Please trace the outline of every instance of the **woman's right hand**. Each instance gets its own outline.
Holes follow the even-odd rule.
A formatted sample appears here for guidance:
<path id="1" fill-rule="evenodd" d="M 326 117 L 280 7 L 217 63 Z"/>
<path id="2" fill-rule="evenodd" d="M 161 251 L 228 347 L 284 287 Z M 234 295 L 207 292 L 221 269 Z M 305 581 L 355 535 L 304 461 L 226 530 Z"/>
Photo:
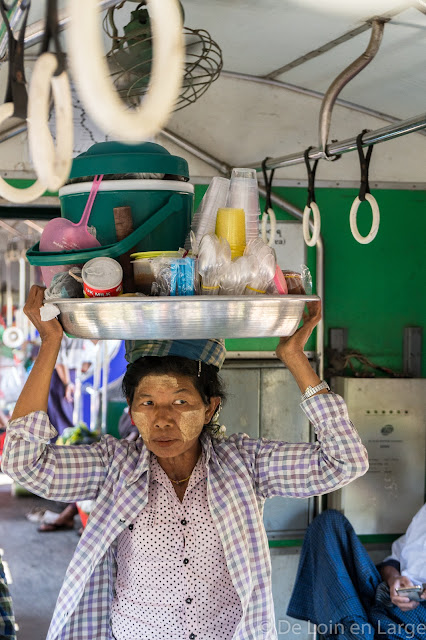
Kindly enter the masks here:
<path id="1" fill-rule="evenodd" d="M 40 310 L 43 304 L 45 288 L 36 285 L 32 285 L 24 308 L 24 312 L 40 334 L 41 341 L 54 340 L 61 341 L 63 334 L 63 329 L 57 318 L 47 321 L 42 321 L 40 315 Z"/>

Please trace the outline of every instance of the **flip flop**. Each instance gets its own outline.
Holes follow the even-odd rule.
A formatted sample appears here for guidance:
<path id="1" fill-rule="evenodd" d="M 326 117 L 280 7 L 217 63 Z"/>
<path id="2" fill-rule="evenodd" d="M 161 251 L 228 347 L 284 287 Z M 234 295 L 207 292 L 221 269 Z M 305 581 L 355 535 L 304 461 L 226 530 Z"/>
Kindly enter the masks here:
<path id="1" fill-rule="evenodd" d="M 36 529 L 40 532 L 52 532 L 64 530 L 70 530 L 74 529 L 74 523 L 70 524 L 70 523 L 65 524 L 43 523 Z"/>

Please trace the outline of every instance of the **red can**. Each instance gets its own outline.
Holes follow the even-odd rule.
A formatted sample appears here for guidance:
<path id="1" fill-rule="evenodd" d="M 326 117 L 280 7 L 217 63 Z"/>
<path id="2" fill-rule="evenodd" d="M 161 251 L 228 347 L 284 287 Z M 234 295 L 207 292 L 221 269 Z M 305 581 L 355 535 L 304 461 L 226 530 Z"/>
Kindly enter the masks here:
<path id="1" fill-rule="evenodd" d="M 82 274 L 84 293 L 85 297 L 112 297 L 119 296 L 123 290 L 122 283 L 123 273 L 121 265 L 114 259 L 106 257 L 97 257 L 87 262 L 83 267 Z"/>

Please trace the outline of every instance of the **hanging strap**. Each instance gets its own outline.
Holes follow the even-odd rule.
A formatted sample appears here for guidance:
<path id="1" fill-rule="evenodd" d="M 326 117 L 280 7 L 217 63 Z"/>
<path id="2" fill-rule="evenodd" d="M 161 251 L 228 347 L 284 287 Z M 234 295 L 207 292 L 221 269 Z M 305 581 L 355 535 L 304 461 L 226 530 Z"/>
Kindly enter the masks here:
<path id="1" fill-rule="evenodd" d="M 24 16 L 18 39 L 15 38 L 9 22 L 7 14 L 8 8 L 3 0 L 0 0 L 0 13 L 8 33 L 8 78 L 5 99 L 5 103 L 13 103 L 14 107 L 13 116 L 22 119 L 27 119 L 27 113 L 28 98 L 27 94 L 24 64 L 24 40 L 27 21 L 31 2 L 29 0 L 23 10 Z"/>
<path id="2" fill-rule="evenodd" d="M 40 53 L 40 55 L 48 51 L 52 40 L 54 44 L 54 48 L 57 59 L 57 68 L 54 74 L 56 76 L 60 75 L 66 68 L 66 56 L 61 47 L 59 37 L 58 21 L 57 0 L 47 0 L 44 33 Z"/>
<path id="3" fill-rule="evenodd" d="M 309 158 L 309 152 L 314 147 L 310 146 L 304 153 L 305 164 L 307 169 L 308 177 L 308 197 L 306 206 L 310 207 L 311 203 L 316 202 L 315 193 L 315 178 L 317 167 L 319 160 L 315 160 L 312 167 Z"/>
<path id="4" fill-rule="evenodd" d="M 269 157 L 266 157 L 262 163 L 262 171 L 263 173 L 266 191 L 266 199 L 264 212 L 262 216 L 261 229 L 261 236 L 264 242 L 269 246 L 273 246 L 275 242 L 276 228 L 276 219 L 271 200 L 272 183 L 275 171 L 275 169 L 271 169 L 269 180 L 267 176 L 266 163 Z M 270 231 L 269 240 L 267 237 L 267 226 L 268 218 L 270 223 Z"/>
<path id="5" fill-rule="evenodd" d="M 366 194 L 370 194 L 369 179 L 369 169 L 371 157 L 374 145 L 370 145 L 365 155 L 362 144 L 362 139 L 365 133 L 366 133 L 370 130 L 365 129 L 357 136 L 356 140 L 357 148 L 360 162 L 361 174 L 361 180 L 359 194 L 358 196 L 361 202 L 366 199 Z"/>
<path id="6" fill-rule="evenodd" d="M 266 197 L 265 210 L 272 208 L 271 197 L 272 182 L 274 177 L 275 169 L 271 169 L 269 180 L 267 176 L 266 163 L 269 158 L 270 157 L 266 157 L 262 162 L 262 169 L 264 180 L 266 191 Z"/>

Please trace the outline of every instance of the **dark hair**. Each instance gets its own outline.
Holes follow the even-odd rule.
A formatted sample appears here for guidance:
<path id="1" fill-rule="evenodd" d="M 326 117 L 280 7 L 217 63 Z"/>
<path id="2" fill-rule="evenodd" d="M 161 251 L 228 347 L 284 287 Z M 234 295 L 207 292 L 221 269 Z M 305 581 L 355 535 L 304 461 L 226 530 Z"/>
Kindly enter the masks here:
<path id="1" fill-rule="evenodd" d="M 222 405 L 226 400 L 226 393 L 223 382 L 218 374 L 218 367 L 201 362 L 201 369 L 199 373 L 199 361 L 195 361 L 181 356 L 145 356 L 128 365 L 122 383 L 122 389 L 123 393 L 130 405 L 132 404 L 136 388 L 142 379 L 148 375 L 157 375 L 173 373 L 189 377 L 206 405 L 209 403 L 211 397 L 220 397 Z"/>

